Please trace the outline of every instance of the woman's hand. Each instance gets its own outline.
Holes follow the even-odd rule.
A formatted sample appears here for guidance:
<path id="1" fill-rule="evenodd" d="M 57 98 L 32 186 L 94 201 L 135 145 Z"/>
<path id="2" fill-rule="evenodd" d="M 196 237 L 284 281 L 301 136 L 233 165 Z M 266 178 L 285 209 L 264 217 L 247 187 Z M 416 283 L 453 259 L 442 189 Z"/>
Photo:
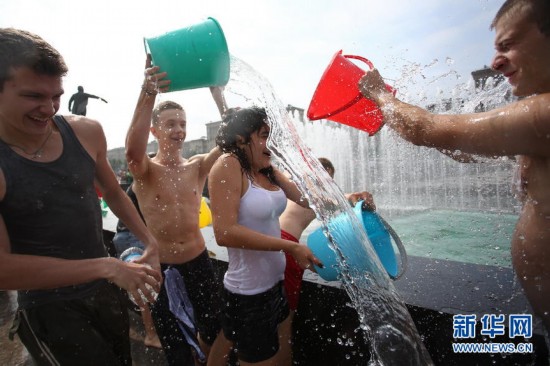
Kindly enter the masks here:
<path id="1" fill-rule="evenodd" d="M 321 268 L 324 268 L 324 266 L 321 262 L 306 245 L 301 244 L 292 242 L 294 244 L 291 250 L 290 249 L 290 253 L 302 269 L 308 269 L 315 272 L 314 265 L 316 265 Z"/>

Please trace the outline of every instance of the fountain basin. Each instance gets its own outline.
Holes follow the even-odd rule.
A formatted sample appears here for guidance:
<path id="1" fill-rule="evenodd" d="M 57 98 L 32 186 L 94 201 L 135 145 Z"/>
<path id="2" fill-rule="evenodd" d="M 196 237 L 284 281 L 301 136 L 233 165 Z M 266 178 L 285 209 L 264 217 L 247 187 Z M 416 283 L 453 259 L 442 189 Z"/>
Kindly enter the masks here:
<path id="1" fill-rule="evenodd" d="M 408 268 L 404 275 L 393 283 L 404 302 L 427 349 L 436 365 L 492 364 L 501 365 L 549 365 L 549 355 L 540 324 L 534 320 L 533 338 L 527 339 L 520 337 L 511 340 L 506 336 L 497 336 L 492 340 L 479 336 L 479 326 L 475 337 L 466 341 L 473 343 L 497 342 L 502 343 L 532 343 L 534 352 L 526 354 L 501 354 L 453 353 L 452 343 L 462 341 L 453 339 L 453 315 L 464 314 L 476 314 L 478 319 L 484 314 L 521 314 L 530 313 L 530 307 L 524 296 L 511 268 L 408 255 Z M 296 365 L 366 365 L 370 357 L 369 348 L 360 329 L 358 315 L 345 291 L 338 281 L 326 281 L 313 272 L 305 271 L 299 305 L 295 316 L 293 332 L 293 352 Z M 201 229 L 218 277 L 222 281 L 227 265 L 227 249 L 216 244 L 212 226 L 208 226 Z M 104 220 L 105 239 L 108 246 L 116 225 L 116 218 L 110 213 Z M 308 230 L 300 239 L 306 242 Z"/>

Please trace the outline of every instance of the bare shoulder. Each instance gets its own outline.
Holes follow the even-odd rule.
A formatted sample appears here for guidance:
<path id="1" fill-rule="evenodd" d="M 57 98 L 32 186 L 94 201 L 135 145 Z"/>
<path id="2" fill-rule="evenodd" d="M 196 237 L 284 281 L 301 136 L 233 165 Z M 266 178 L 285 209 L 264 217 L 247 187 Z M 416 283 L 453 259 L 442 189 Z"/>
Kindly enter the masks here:
<path id="1" fill-rule="evenodd" d="M 71 115 L 63 116 L 80 139 L 80 135 L 86 136 L 90 134 L 92 135 L 96 134 L 103 135 L 103 129 L 100 123 L 96 120 L 81 116 Z"/>
<path id="2" fill-rule="evenodd" d="M 96 161 L 101 156 L 106 155 L 106 150 L 107 146 L 105 135 L 101 124 L 97 121 L 86 117 L 70 115 L 71 116 L 64 116 L 74 132 L 79 141 L 86 150 Z"/>
<path id="3" fill-rule="evenodd" d="M 214 164 L 213 170 L 214 169 L 227 168 L 231 170 L 238 169 L 236 168 L 241 169 L 241 165 L 237 157 L 232 154 L 228 153 L 224 153 L 218 158 Z"/>
<path id="4" fill-rule="evenodd" d="M 226 181 L 235 181 L 239 180 L 242 175 L 242 171 L 240 162 L 234 155 L 230 154 L 223 154 L 214 164 L 210 172 L 209 177 L 209 182 L 221 180 Z"/>

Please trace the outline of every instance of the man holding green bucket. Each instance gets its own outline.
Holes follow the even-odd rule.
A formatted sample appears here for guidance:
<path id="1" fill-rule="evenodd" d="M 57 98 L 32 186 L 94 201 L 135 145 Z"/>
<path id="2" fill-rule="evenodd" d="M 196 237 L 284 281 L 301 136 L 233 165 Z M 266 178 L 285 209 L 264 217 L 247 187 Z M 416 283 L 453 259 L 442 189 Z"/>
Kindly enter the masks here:
<path id="1" fill-rule="evenodd" d="M 155 106 L 157 92 L 166 92 L 171 84 L 167 74 L 157 66 L 151 67 L 151 56 L 147 58 L 145 78 L 126 140 L 126 155 L 129 169 L 134 177 L 134 188 L 147 226 L 159 243 L 159 254 L 161 266 L 165 279 L 157 300 L 151 307 L 152 317 L 169 365 L 188 365 L 194 362 L 191 347 L 196 347 L 193 330 L 188 332 L 189 318 L 198 331 L 198 342 L 204 356 L 222 360 L 225 355 L 219 353 L 216 341 L 221 329 L 218 314 L 222 305 L 218 303 L 219 284 L 213 270 L 199 226 L 201 195 L 208 173 L 221 152 L 217 147 L 206 154 L 196 155 L 188 159 L 181 157 L 186 134 L 186 113 L 178 103 L 164 100 Z M 146 150 L 150 131 L 158 141 L 157 155 L 152 159 L 147 156 Z M 220 110 L 224 109 L 221 88 L 212 88 L 214 98 Z M 182 307 L 181 303 L 191 305 Z"/>
<path id="2" fill-rule="evenodd" d="M 213 18 L 207 18 L 205 21 L 157 36 L 144 39 L 145 52 L 152 55 L 152 65 L 157 66 L 169 75 L 171 82 L 169 91 L 175 91 L 214 86 L 226 85 L 229 79 L 230 69 L 229 54 L 226 40 L 220 24 Z"/>

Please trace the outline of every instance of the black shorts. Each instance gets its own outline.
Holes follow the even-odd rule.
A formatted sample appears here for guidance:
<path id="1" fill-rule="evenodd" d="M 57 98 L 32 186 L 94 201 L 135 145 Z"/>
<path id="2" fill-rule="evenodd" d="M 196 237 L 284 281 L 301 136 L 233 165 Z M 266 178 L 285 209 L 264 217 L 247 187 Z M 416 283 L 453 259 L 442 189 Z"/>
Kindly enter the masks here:
<path id="1" fill-rule="evenodd" d="M 225 337 L 233 342 L 240 360 L 252 363 L 263 361 L 272 357 L 279 351 L 278 325 L 289 316 L 289 305 L 284 290 L 282 281 L 265 292 L 254 295 L 246 295 L 236 294 L 224 289 L 223 293 L 224 307 L 222 313 L 222 326 Z"/>
<path id="2" fill-rule="evenodd" d="M 189 262 L 181 264 L 160 264 L 163 272 L 169 268 L 177 269 L 183 277 L 186 289 L 194 311 L 196 326 L 201 339 L 211 346 L 221 329 L 220 316 L 220 295 L 221 285 L 217 279 L 211 260 L 206 250 L 201 254 Z M 169 364 L 174 365 L 184 365 L 192 359 L 191 347 L 188 345 L 175 317 L 170 310 L 165 286 L 163 285 L 156 302 L 151 308 L 154 323 Z"/>
<path id="3" fill-rule="evenodd" d="M 12 329 L 19 337 L 33 358 L 36 365 L 132 365 L 129 334 L 129 323 L 127 309 L 123 300 L 121 290 L 113 285 L 106 282 L 95 293 L 83 298 L 57 301 L 27 309 L 21 309 L 17 312 Z"/>

